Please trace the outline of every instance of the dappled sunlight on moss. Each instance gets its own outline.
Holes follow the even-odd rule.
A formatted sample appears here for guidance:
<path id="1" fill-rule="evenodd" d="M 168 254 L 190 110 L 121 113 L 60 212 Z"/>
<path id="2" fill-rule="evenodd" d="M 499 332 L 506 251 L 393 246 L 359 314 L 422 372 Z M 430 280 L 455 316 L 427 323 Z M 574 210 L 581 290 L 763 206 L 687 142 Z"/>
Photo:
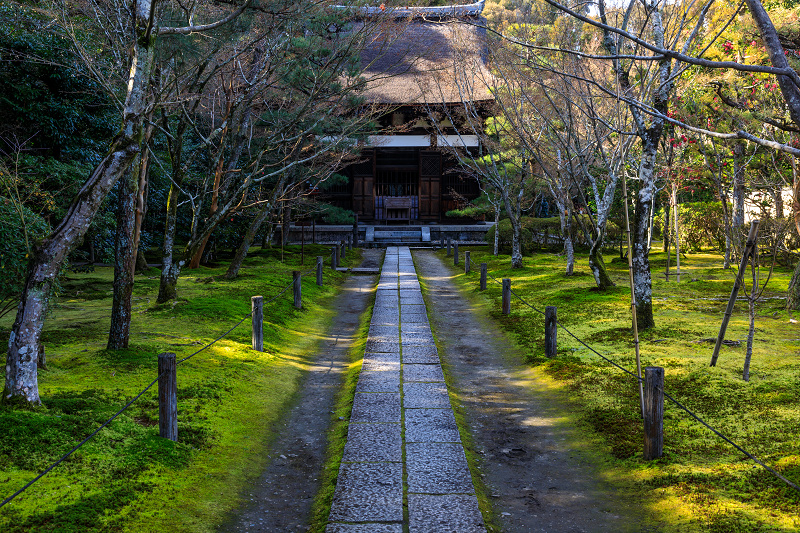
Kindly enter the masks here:
<path id="1" fill-rule="evenodd" d="M 249 318 L 224 339 L 178 366 L 178 443 L 158 438 L 158 403 L 155 388 L 145 394 L 83 448 L 3 509 L 0 520 L 1 531 L 208 531 L 238 499 L 238 487 L 261 470 L 274 427 L 289 404 L 333 315 L 326 307 L 346 275 L 326 270 L 324 287 L 303 281 L 304 311 L 295 311 L 289 292 L 265 308 L 265 352 L 252 351 Z M 49 369 L 39 373 L 43 408 L 31 412 L 0 405 L 0 495 L 10 495 L 119 409 L 157 376 L 157 354 L 174 351 L 181 360 L 225 332 L 250 312 L 250 296 L 260 293 L 269 299 L 288 283 L 300 260 L 288 246 L 284 264 L 276 261 L 274 253 L 257 254 L 247 261 L 240 280 L 221 282 L 222 268 L 194 270 L 180 280 L 178 290 L 180 301 L 154 306 L 158 272 L 136 277 L 131 343 L 128 350 L 106 351 L 113 268 L 96 267 L 94 272 L 67 275 L 61 300 L 56 300 L 42 335 Z M 0 320 L 0 337 L 7 338 L 13 315 Z M 306 246 L 307 256 L 317 255 L 325 248 Z M 195 283 L 193 279 L 211 278 L 211 283 Z M 357 261 L 357 251 L 348 260 Z"/>
<path id="2" fill-rule="evenodd" d="M 536 386 L 546 385 L 566 391 L 574 402 L 577 418 L 588 429 L 584 438 L 610 455 L 602 475 L 631 485 L 649 509 L 655 528 L 660 531 L 795 531 L 800 529 L 800 495 L 668 402 L 665 407 L 665 456 L 649 464 L 641 459 L 643 440 L 636 382 L 563 332 L 558 333 L 558 356 L 553 359 L 544 358 L 544 317 L 513 298 L 511 316 L 500 314 L 500 287 L 490 280 L 486 292 L 478 291 L 478 276 L 453 270 L 454 280 L 468 292 L 486 302 L 490 315 L 524 348 L 529 362 L 535 366 Z M 800 324 L 790 323 L 783 299 L 792 271 L 778 266 L 762 301 L 758 303 L 750 382 L 741 380 L 748 324 L 746 301 L 738 300 L 725 339 L 742 342 L 739 346 L 723 346 L 717 367 L 709 367 L 713 346 L 734 280 L 734 271 L 722 269 L 722 256 L 705 252 L 681 257 L 681 283 L 675 281 L 674 256 L 670 281 L 664 280 L 665 253 L 652 253 L 655 328 L 639 333 L 642 363 L 666 368 L 666 390 L 719 430 L 795 482 L 800 483 L 797 449 L 800 433 Z M 512 271 L 509 258 L 471 250 L 474 263 L 488 262 L 491 275 L 511 278 L 513 290 L 543 312 L 545 305 L 557 305 L 559 322 L 603 355 L 634 371 L 635 364 L 626 260 L 605 260 L 617 287 L 599 293 L 590 276 L 563 276 L 563 258 L 550 254 L 536 254 L 525 258 L 526 269 Z M 586 256 L 576 257 L 576 271 L 586 271 Z"/>

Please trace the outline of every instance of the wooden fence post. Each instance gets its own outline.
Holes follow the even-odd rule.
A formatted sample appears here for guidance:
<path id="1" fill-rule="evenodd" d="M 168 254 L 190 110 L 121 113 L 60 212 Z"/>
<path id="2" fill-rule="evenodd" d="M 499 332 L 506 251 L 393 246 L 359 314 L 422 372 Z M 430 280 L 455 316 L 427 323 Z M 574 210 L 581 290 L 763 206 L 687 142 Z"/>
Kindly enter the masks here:
<path id="1" fill-rule="evenodd" d="M 482 291 L 486 290 L 487 286 L 487 263 L 480 263 L 480 290 Z"/>
<path id="2" fill-rule="evenodd" d="M 502 314 L 506 315 L 510 315 L 511 289 L 511 278 L 502 278 Z"/>
<path id="3" fill-rule="evenodd" d="M 339 257 L 340 249 L 338 245 L 339 244 L 335 244 L 333 248 L 333 252 L 332 269 L 337 269 L 339 265 Z"/>
<path id="4" fill-rule="evenodd" d="M 447 240 L 447 251 L 446 255 L 448 258 L 451 254 L 451 248 L 452 242 L 451 238 L 448 237 Z"/>
<path id="5" fill-rule="evenodd" d="M 549 358 L 555 357 L 557 353 L 557 307 L 553 306 L 546 306 L 545 311 L 545 355 Z"/>
<path id="6" fill-rule="evenodd" d="M 341 240 L 339 244 L 340 248 L 340 255 L 341 259 L 345 259 L 346 257 L 346 250 L 347 250 L 345 241 Z"/>
<path id="7" fill-rule="evenodd" d="M 464 254 L 465 270 L 465 274 L 469 274 L 471 270 L 471 266 L 470 251 L 465 251 Z"/>
<path id="8" fill-rule="evenodd" d="M 650 460 L 660 458 L 663 454 L 663 425 L 664 403 L 664 367 L 645 367 L 644 406 L 645 411 L 644 424 L 645 439 L 644 446 L 644 460 Z"/>
<path id="9" fill-rule="evenodd" d="M 158 383 L 159 409 L 159 436 L 173 441 L 177 441 L 177 396 L 176 353 L 161 353 L 158 357 L 158 370 L 159 374 Z"/>
<path id="10" fill-rule="evenodd" d="M 457 240 L 454 244 L 454 249 L 453 247 L 454 253 L 454 265 L 457 266 L 459 265 L 459 251 L 458 244 Z"/>
<path id="11" fill-rule="evenodd" d="M 302 308 L 302 300 L 301 271 L 293 271 L 293 286 L 294 308 L 298 309 Z"/>
<path id="12" fill-rule="evenodd" d="M 252 321 L 252 349 L 258 351 L 263 351 L 263 296 L 253 296 L 251 299 Z"/>
<path id="13" fill-rule="evenodd" d="M 353 235 L 348 235 L 346 241 L 347 239 L 347 247 L 348 251 L 352 250 L 353 246 L 352 241 L 353 243 L 352 236 Z"/>
<path id="14" fill-rule="evenodd" d="M 355 215 L 353 226 L 353 246 L 357 247 L 359 246 L 358 221 L 358 215 L 356 212 Z"/>
<path id="15" fill-rule="evenodd" d="M 316 271 L 316 282 L 318 286 L 323 286 L 323 256 L 317 256 Z"/>

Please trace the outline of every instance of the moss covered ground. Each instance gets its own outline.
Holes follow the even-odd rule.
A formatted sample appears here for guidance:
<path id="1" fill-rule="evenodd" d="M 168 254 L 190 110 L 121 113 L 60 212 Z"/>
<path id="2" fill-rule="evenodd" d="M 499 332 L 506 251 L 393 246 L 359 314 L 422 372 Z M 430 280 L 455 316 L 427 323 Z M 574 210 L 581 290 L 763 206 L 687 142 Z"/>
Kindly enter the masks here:
<path id="1" fill-rule="evenodd" d="M 94 531 L 210 531 L 237 502 L 242 485 L 261 472 L 274 427 L 289 408 L 316 347 L 332 317 L 329 304 L 345 275 L 326 268 L 324 287 L 317 287 L 313 274 L 303 278 L 303 310 L 293 309 L 291 290 L 265 307 L 264 352 L 252 351 L 249 319 L 220 342 L 178 366 L 178 398 L 179 436 L 177 444 L 159 437 L 157 391 L 152 388 L 96 437 L 0 511 L 0 532 L 54 531 L 60 533 Z M 226 265 L 184 271 L 179 283 L 179 300 L 156 306 L 159 272 L 155 269 L 137 277 L 130 349 L 122 351 L 105 350 L 110 317 L 112 268 L 100 267 L 89 273 L 70 273 L 62 281 L 62 292 L 52 307 L 43 335 L 48 367 L 38 376 L 43 407 L 29 410 L 0 405 L 0 500 L 10 495 L 99 426 L 156 377 L 158 353 L 175 352 L 180 360 L 213 340 L 250 312 L 250 296 L 263 295 L 266 301 L 291 282 L 291 270 L 312 270 L 317 255 L 329 256 L 326 246 L 306 246 L 303 267 L 299 247 L 256 250 L 247 260 L 237 281 L 222 280 Z M 6 316 L 0 324 L 0 340 L 5 346 L 13 316 Z M 349 254 L 345 264 L 358 262 L 358 252 Z"/>
<path id="2" fill-rule="evenodd" d="M 453 267 L 456 282 L 523 348 L 537 375 L 568 395 L 581 431 L 598 446 L 602 475 L 638 495 L 650 518 L 643 530 L 735 532 L 800 530 L 800 494 L 754 463 L 675 406 L 665 405 L 664 457 L 648 463 L 642 459 L 643 435 L 636 381 L 559 330 L 557 358 L 544 358 L 544 316 L 512 298 L 512 313 L 506 317 L 500 313 L 501 289 L 490 277 L 487 292 L 479 291 L 479 271 L 474 265 L 470 274 L 463 274 L 463 267 Z M 734 279 L 733 271 L 722 269 L 722 257 L 714 253 L 695 253 L 681 259 L 682 280 L 664 279 L 665 253 L 652 253 L 655 328 L 640 333 L 643 366 L 664 366 L 667 391 L 714 427 L 791 480 L 800 485 L 800 325 L 782 308 L 791 270 L 777 268 L 758 306 L 750 382 L 741 380 L 748 325 L 746 302 L 738 301 L 725 338 L 741 342 L 741 346 L 724 346 L 716 367 L 709 367 L 714 343 L 706 340 L 716 338 Z M 629 369 L 636 370 L 626 260 L 605 258 L 616 287 L 604 292 L 595 291 L 586 256 L 578 254 L 574 276 L 566 277 L 564 256 L 542 252 L 525 257 L 525 269 L 510 269 L 510 256 L 492 256 L 485 248 L 470 251 L 475 265 L 485 262 L 495 278 L 512 278 L 512 290 L 541 311 L 548 305 L 557 306 L 559 322 L 597 351 Z"/>

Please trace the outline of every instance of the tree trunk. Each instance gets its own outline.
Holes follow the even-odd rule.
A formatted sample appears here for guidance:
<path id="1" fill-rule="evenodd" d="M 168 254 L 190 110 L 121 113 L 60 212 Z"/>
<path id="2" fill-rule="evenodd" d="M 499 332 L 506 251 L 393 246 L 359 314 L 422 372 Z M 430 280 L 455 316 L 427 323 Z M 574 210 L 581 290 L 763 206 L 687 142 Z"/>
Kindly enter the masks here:
<path id="1" fill-rule="evenodd" d="M 598 289 L 605 290 L 611 287 L 615 286 L 608 273 L 602 255 L 601 247 L 602 243 L 602 239 L 599 238 L 594 241 L 589 253 L 589 265 L 595 279 Z"/>
<path id="2" fill-rule="evenodd" d="M 111 322 L 107 346 L 111 350 L 127 349 L 129 342 L 133 286 L 136 255 L 133 244 L 135 228 L 135 208 L 137 192 L 134 182 L 135 178 L 129 173 L 119 180 L 118 195 L 117 225 L 115 243 L 115 257 Z"/>
<path id="3" fill-rule="evenodd" d="M 495 209 L 495 217 L 494 221 L 495 223 L 495 227 L 493 249 L 493 255 L 496 256 L 499 254 L 499 225 L 500 211 L 499 207 Z"/>
<path id="4" fill-rule="evenodd" d="M 145 272 L 148 268 L 147 262 L 143 252 L 141 249 L 137 249 L 136 261 L 135 272 L 140 273 Z"/>
<path id="5" fill-rule="evenodd" d="M 560 223 L 562 236 L 564 240 L 564 249 L 567 261 L 565 276 L 572 276 L 574 269 L 574 248 L 571 236 L 571 220 L 572 214 L 568 204 L 559 202 L 560 212 Z M 572 202 L 568 197 L 566 202 Z"/>
<path id="6" fill-rule="evenodd" d="M 670 207 L 669 203 L 664 206 L 664 215 L 662 236 L 663 240 L 663 252 L 668 253 L 670 248 L 669 244 L 670 232 Z"/>
<path id="7" fill-rule="evenodd" d="M 258 214 L 251 223 L 244 237 L 242 242 L 238 248 L 232 261 L 225 275 L 225 279 L 234 279 L 237 277 L 242 264 L 256 235 L 266 219 L 272 213 L 271 205 L 267 204 Z"/>
<path id="8" fill-rule="evenodd" d="M 41 332 L 53 283 L 69 253 L 84 235 L 108 192 L 129 167 L 139 151 L 152 67 L 152 47 L 154 43 L 149 22 L 152 3 L 146 0 L 136 4 L 137 34 L 132 47 L 132 58 L 127 97 L 123 110 L 121 131 L 114 140 L 106 156 L 94 170 L 73 201 L 65 216 L 49 237 L 34 251 L 16 318 L 10 333 L 7 357 L 3 399 L 26 402 L 30 404 L 40 404 L 37 365 Z"/>
<path id="9" fill-rule="evenodd" d="M 789 311 L 800 309 L 800 259 L 796 265 L 793 275 L 789 284 L 787 293 L 786 310 Z"/>
<path id="10" fill-rule="evenodd" d="M 745 197 L 744 176 L 744 167 L 742 163 L 742 159 L 744 154 L 744 143 L 735 143 L 733 150 L 733 162 L 734 166 L 733 177 L 733 205 L 732 230 L 734 243 L 737 249 L 741 248 L 742 234 L 742 229 L 744 225 L 744 201 Z"/>
<path id="11" fill-rule="evenodd" d="M 644 143 L 640 164 L 639 172 L 641 187 L 636 198 L 632 258 L 634 289 L 637 308 L 637 324 L 641 331 L 655 326 L 652 305 L 652 283 L 649 259 L 648 240 L 652 206 L 655 189 L 655 165 L 659 135 L 648 136 Z"/>
<path id="12" fill-rule="evenodd" d="M 749 326 L 745 359 L 743 373 L 743 381 L 749 381 L 750 373 L 750 365 L 752 353 L 754 334 L 754 327 L 756 315 L 756 296 L 758 292 L 757 277 L 756 271 L 758 262 L 757 246 L 751 257 L 751 267 L 752 279 L 751 290 L 748 299 L 748 308 Z"/>
<path id="13" fill-rule="evenodd" d="M 281 236 L 282 238 L 281 242 L 282 246 L 288 244 L 289 239 L 289 235 L 292 213 L 291 207 L 285 206 L 283 210 L 282 225 L 282 232 Z"/>
<path id="14" fill-rule="evenodd" d="M 523 255 L 521 249 L 520 228 L 520 224 L 517 218 L 517 223 L 512 223 L 512 243 L 511 264 L 512 268 L 516 269 L 523 268 Z"/>
<path id="15" fill-rule="evenodd" d="M 167 203 L 166 212 L 165 232 L 162 253 L 162 267 L 159 290 L 157 298 L 157 303 L 164 303 L 176 297 L 177 285 L 177 279 L 182 265 L 178 265 L 174 259 L 174 253 L 175 235 L 177 224 L 177 213 L 179 189 L 173 184 L 170 189 Z"/>
<path id="16" fill-rule="evenodd" d="M 748 307 L 749 325 L 745 358 L 743 372 L 743 380 L 749 382 L 750 372 L 750 366 L 752 354 L 754 335 L 755 311 L 755 303 L 754 296 L 752 293 L 751 296 L 748 300 Z"/>

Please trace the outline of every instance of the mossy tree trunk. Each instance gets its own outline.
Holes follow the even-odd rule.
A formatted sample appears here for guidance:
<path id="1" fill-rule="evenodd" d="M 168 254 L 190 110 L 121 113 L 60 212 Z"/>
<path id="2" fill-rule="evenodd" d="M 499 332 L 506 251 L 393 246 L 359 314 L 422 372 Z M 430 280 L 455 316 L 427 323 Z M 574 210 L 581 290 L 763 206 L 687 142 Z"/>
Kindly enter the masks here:
<path id="1" fill-rule="evenodd" d="M 153 34 L 152 1 L 144 0 L 136 4 L 134 11 L 136 34 L 131 51 L 132 57 L 127 95 L 122 114 L 122 125 L 107 154 L 94 170 L 73 201 L 64 217 L 49 237 L 35 249 L 16 318 L 11 330 L 8 347 L 3 399 L 7 401 L 21 401 L 31 404 L 40 404 L 37 365 L 41 333 L 53 284 L 69 253 L 86 233 L 91 222 L 109 191 L 129 167 L 139 152 L 145 114 L 147 108 L 155 39 Z"/>
<path id="2" fill-rule="evenodd" d="M 107 346 L 111 350 L 127 349 L 129 341 L 132 303 L 132 297 L 136 260 L 136 252 L 134 247 L 135 219 L 135 208 L 137 192 L 133 174 L 129 172 L 119 181 L 118 192 L 117 224 L 115 242 L 115 254 L 113 292 L 110 329 Z"/>

